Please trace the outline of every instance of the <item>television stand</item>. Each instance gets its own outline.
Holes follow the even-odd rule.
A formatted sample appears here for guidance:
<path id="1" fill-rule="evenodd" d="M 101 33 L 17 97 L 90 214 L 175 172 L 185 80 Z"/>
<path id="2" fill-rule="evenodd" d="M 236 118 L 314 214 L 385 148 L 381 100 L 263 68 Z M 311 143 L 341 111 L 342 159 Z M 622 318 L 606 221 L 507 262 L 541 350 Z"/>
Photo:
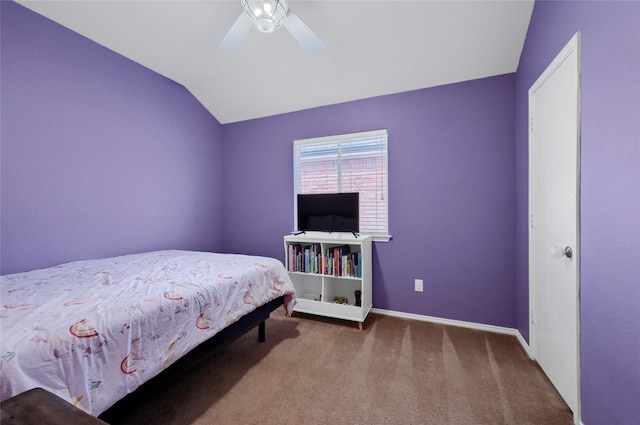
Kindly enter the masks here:
<path id="1" fill-rule="evenodd" d="M 297 236 L 302 234 L 306 234 L 306 230 L 301 230 L 303 231 L 297 231 L 292 233 L 293 236 Z M 351 231 L 350 233 L 355 237 L 353 238 L 357 238 L 361 235 L 359 233 L 355 231 Z M 328 231 L 326 232 L 330 234 L 335 233 L 332 231 Z"/>

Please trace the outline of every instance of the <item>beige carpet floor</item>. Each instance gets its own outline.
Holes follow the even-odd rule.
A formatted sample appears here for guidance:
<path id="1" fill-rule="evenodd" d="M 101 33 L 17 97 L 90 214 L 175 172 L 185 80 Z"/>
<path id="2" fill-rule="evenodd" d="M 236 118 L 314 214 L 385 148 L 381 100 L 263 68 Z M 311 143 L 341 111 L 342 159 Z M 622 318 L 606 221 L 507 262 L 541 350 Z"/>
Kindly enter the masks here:
<path id="1" fill-rule="evenodd" d="M 572 425 L 572 413 L 535 362 L 529 359 L 515 337 L 506 335 L 370 314 L 361 333 L 353 323 L 306 316 L 285 317 L 279 308 L 267 322 L 267 342 L 257 343 L 257 330 L 252 331 L 170 382 L 155 387 L 137 402 L 129 403 L 124 412 L 102 415 L 112 425 L 299 424 L 419 424 L 458 425 L 503 424 Z"/>

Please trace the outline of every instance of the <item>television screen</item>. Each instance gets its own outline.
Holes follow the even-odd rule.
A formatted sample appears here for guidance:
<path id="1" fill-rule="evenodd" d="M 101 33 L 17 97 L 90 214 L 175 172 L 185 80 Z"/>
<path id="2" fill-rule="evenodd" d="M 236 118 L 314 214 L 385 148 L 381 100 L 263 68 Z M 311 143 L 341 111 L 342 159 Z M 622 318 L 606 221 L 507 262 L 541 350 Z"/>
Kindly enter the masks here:
<path id="1" fill-rule="evenodd" d="M 330 193 L 326 194 L 298 194 L 297 202 L 298 228 L 299 231 L 355 232 L 359 232 L 359 193 Z"/>

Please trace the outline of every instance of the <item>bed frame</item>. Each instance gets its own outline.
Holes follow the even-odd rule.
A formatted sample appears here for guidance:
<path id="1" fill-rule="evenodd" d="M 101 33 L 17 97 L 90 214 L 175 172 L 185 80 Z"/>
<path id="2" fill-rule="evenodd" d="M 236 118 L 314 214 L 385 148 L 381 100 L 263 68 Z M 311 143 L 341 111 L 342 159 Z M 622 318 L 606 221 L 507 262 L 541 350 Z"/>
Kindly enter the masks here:
<path id="1" fill-rule="evenodd" d="M 258 330 L 258 341 L 263 343 L 266 339 L 266 328 L 265 323 L 271 312 L 284 304 L 284 295 L 258 308 L 244 316 L 236 322 L 230 325 L 199 345 L 158 375 L 140 386 L 133 392 L 122 399 L 97 417 L 108 423 L 120 417 L 134 406 L 144 402 L 154 396 L 155 389 L 165 387 L 185 373 L 198 365 L 216 351 L 225 347 L 257 326 Z"/>

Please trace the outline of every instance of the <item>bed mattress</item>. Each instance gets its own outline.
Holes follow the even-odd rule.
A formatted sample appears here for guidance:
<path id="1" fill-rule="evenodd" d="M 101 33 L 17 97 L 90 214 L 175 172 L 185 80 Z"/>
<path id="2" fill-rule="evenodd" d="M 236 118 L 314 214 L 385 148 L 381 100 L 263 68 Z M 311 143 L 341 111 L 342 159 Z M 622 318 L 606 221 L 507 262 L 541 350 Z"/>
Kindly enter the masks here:
<path id="1" fill-rule="evenodd" d="M 274 258 L 186 251 L 159 251 L 97 260 L 77 261 L 50 268 L 0 277 L 1 301 L 0 317 L 1 383 L 1 396 L 3 400 L 35 387 L 41 387 L 67 400 L 81 409 L 96 416 L 214 334 L 258 307 L 281 296 L 285 296 L 285 308 L 290 315 L 293 306 L 294 288 L 282 263 Z"/>

